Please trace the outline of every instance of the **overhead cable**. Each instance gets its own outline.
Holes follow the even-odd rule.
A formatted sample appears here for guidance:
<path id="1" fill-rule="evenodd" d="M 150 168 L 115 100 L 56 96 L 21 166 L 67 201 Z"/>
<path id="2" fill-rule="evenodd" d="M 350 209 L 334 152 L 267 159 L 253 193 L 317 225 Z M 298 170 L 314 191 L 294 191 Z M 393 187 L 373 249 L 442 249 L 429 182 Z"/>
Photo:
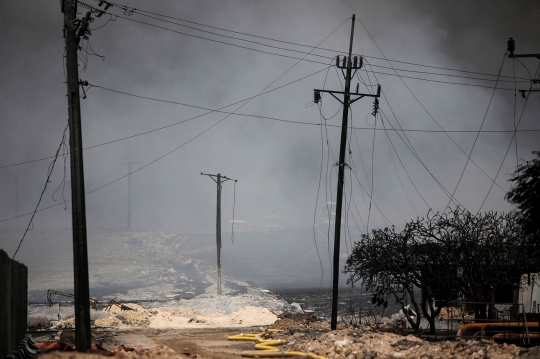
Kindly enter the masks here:
<path id="1" fill-rule="evenodd" d="M 161 17 L 162 18 L 171 19 L 199 26 L 232 33 L 245 36 L 292 45 L 310 48 L 314 46 L 284 40 L 267 37 L 223 28 L 176 17 L 157 13 L 142 9 L 131 8 L 116 2 L 107 2 L 123 9 L 129 8 L 134 13 L 145 16 L 149 14 Z M 467 73 L 479 75 L 497 77 L 497 74 L 485 73 L 474 71 L 470 71 L 445 67 L 429 65 L 397 60 L 382 58 L 374 56 L 363 55 L 359 55 L 368 58 L 404 64 L 414 66 L 431 68 L 457 72 Z M 346 54 L 346 52 L 338 50 L 319 47 L 316 49 L 335 53 Z M 500 76 L 512 79 L 512 76 Z M 214 33 L 215 35 L 224 36 L 223 34 Z M 239 38 L 234 38 L 240 40 L 246 40 Z M 519 78 L 523 80 L 529 80 L 524 78 Z M 197 30 L 204 31 L 204 30 L 193 28 Z M 98 2 L 101 0 L 93 0 Z"/>

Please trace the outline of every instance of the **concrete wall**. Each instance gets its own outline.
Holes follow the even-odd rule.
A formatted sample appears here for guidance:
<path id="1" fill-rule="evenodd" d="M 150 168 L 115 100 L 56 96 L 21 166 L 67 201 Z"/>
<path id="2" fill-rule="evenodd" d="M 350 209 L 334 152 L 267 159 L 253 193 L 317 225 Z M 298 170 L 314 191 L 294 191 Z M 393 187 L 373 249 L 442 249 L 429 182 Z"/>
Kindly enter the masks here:
<path id="1" fill-rule="evenodd" d="M 538 304 L 540 304 L 540 279 L 537 273 L 533 274 L 535 275 L 531 274 L 531 278 L 530 285 L 527 284 L 523 285 L 519 294 L 519 303 L 523 303 L 526 313 L 537 313 Z M 521 283 L 527 283 L 527 275 L 525 274 L 522 278 Z"/>
<path id="2" fill-rule="evenodd" d="M 5 251 L 0 250 L 0 358 L 5 358 L 5 356 L 12 353 L 16 348 L 18 343 L 22 340 L 26 333 L 27 317 L 28 270 L 26 266 L 16 261 L 10 259 Z"/>

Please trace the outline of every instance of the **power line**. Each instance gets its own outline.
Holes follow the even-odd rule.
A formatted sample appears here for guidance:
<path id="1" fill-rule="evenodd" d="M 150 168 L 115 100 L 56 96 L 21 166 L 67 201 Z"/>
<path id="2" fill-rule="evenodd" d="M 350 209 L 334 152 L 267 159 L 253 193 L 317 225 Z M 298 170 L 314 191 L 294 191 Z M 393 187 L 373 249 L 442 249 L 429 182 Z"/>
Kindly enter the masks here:
<path id="1" fill-rule="evenodd" d="M 55 158 L 49 166 L 47 172 L 47 176 L 44 187 L 41 193 L 38 201 L 36 206 L 34 210 L 31 214 L 32 214 L 31 218 L 19 243 L 17 248 L 12 257 L 14 259 L 20 248 L 23 242 L 30 227 L 33 223 L 33 218 L 34 220 L 35 215 L 38 211 L 39 206 L 42 200 L 44 194 L 46 190 L 56 162 L 61 149 L 65 145 L 66 133 L 68 129 L 69 125 L 64 128 L 61 142 L 56 152 Z M 22 217 L 20 216 L 15 216 L 14 218 Z"/>
<path id="2" fill-rule="evenodd" d="M 453 198 L 448 194 L 450 193 L 438 179 L 434 175 L 427 167 L 417 152 L 407 136 L 406 133 L 402 133 L 407 141 L 404 140 L 398 132 L 396 133 L 406 146 L 425 169 L 449 198 Z M 401 129 L 401 125 L 398 120 L 396 115 L 389 102 L 384 92 L 382 94 L 388 105 L 390 110 L 395 118 L 398 125 Z M 380 109 L 380 114 L 385 117 L 392 128 L 395 129 L 391 122 L 382 109 Z M 456 199 L 454 199 L 457 203 L 461 205 Z M 377 80 L 376 75 L 375 78 Z"/>
<path id="3" fill-rule="evenodd" d="M 209 112 L 196 116 L 168 125 L 133 135 L 110 141 L 82 149 L 86 150 L 110 144 L 150 133 L 171 127 L 215 112 L 227 114 L 237 114 L 232 112 L 222 111 L 222 109 L 250 100 L 254 98 L 277 90 L 305 79 L 328 69 L 326 68 L 315 72 L 275 88 L 261 93 L 222 107 L 218 109 L 213 109 L 197 106 L 175 101 L 171 101 L 132 94 L 122 91 L 115 90 L 96 85 L 89 85 L 93 87 L 133 97 L 160 102 L 179 105 L 201 109 L 208 111 Z M 21 162 L 9 165 L 0 166 L 0 169 L 10 167 L 41 161 L 53 158 L 55 156 L 50 156 L 39 159 Z M 297 122 L 300 124 L 304 124 L 317 125 L 314 124 L 288 120 L 283 120 L 283 122 Z M 257 115 L 253 115 L 243 114 L 248 117 L 258 117 Z M 273 119 L 277 121 L 281 119 Z M 272 119 L 269 116 L 268 119 Z"/>
<path id="4" fill-rule="evenodd" d="M 114 2 L 107 2 L 123 9 L 129 9 L 133 12 L 143 16 L 148 16 L 146 13 L 164 18 L 176 20 L 204 27 L 212 28 L 213 29 L 256 38 L 266 40 L 287 44 L 289 45 L 313 48 L 313 46 L 262 36 L 247 33 L 223 28 L 176 17 L 157 13 L 146 10 L 133 8 Z M 478 75 L 498 77 L 497 74 L 484 73 L 475 71 L 470 71 L 445 67 L 421 64 L 410 62 L 377 57 L 373 56 L 359 55 L 368 58 L 405 64 L 415 66 L 431 68 L 457 72 L 468 73 Z M 339 50 L 318 47 L 317 50 L 328 51 L 334 53 L 346 54 L 346 52 Z M 235 39 L 245 41 L 250 41 L 244 39 L 231 37 Z M 217 33 L 212 33 L 219 36 L 227 36 Z M 165 20 L 153 17 L 152 18 L 162 21 L 166 21 Z M 191 27 L 190 28 L 201 31 L 207 31 Z M 512 79 L 514 77 L 508 76 L 500 76 Z M 187 26 L 177 23 L 173 23 L 182 26 Z M 529 79 L 521 78 L 525 81 Z M 266 43 L 261 45 L 268 46 Z M 409 70 L 400 70 L 404 72 Z M 286 49 L 285 50 L 291 51 L 293 50 Z"/>
<path id="5" fill-rule="evenodd" d="M 387 131 L 386 130 L 386 126 L 384 125 L 384 121 L 382 121 L 383 127 L 385 131 L 386 136 L 396 155 L 404 170 L 413 186 L 428 208 L 432 208 L 431 207 L 422 195 L 412 179 L 404 165 L 403 162 L 400 157 L 398 152 L 395 147 Z M 397 173 L 397 168 L 396 171 Z"/>
<path id="6" fill-rule="evenodd" d="M 138 172 L 155 163 L 174 152 L 193 141 L 226 119 L 235 112 L 232 112 L 214 124 L 190 139 L 179 146 L 141 167 L 130 173 L 97 188 L 91 191 L 86 192 L 85 195 L 90 194 L 132 175 L 134 173 Z M 299 60 L 292 66 L 258 93 L 254 96 L 242 101 L 236 102 L 238 103 L 244 102 L 237 110 L 242 107 L 254 98 L 266 93 L 276 90 L 285 86 L 283 85 L 274 89 L 267 91 L 266 90 L 291 70 L 302 60 Z M 320 42 L 319 45 L 323 42 L 342 26 L 348 19 L 344 21 Z M 18 216 L 2 220 L 0 222 L 3 222 L 30 214 L 30 213 Z M 40 211 L 55 207 L 64 203 L 60 203 L 41 209 Z M 300 79 L 287 84 L 290 84 L 302 80 Z M 38 212 L 37 206 L 33 216 Z M 234 104 L 226 106 L 227 107 L 234 105 Z M 305 78 L 310 76 L 310 75 L 303 77 Z M 322 70 L 318 72 L 324 71 Z"/>
<path id="7" fill-rule="evenodd" d="M 300 60 L 300 58 L 288 55 L 280 54 L 236 44 L 187 33 L 150 23 L 143 21 L 137 20 L 119 15 L 108 14 L 118 18 L 135 22 L 177 33 L 183 35 L 227 45 L 267 54 L 275 56 L 279 56 L 292 59 Z M 220 36 L 248 42 L 277 49 L 315 56 L 327 59 L 334 59 L 331 57 L 325 56 L 303 51 L 283 48 L 258 42 L 229 36 L 215 33 L 187 26 L 190 28 Z M 439 83 L 488 88 L 492 88 L 490 86 L 464 83 L 429 79 L 410 76 L 401 75 L 402 77 L 419 80 Z M 491 79 L 484 79 L 473 77 L 462 76 L 439 73 L 401 69 L 392 69 L 395 71 L 423 73 L 432 75 L 467 78 L 483 81 L 496 81 Z M 310 62 L 320 64 L 326 64 L 323 62 L 302 58 L 302 61 Z M 184 25 L 149 16 L 152 17 L 151 18 L 181 26 L 186 26 Z M 396 74 L 376 72 L 383 75 L 396 76 Z M 372 67 L 379 67 L 389 69 L 388 67 L 373 64 Z M 530 81 L 530 79 L 520 78 L 520 80 L 526 82 Z M 500 90 L 513 90 L 509 88 L 500 88 Z M 507 82 L 514 82 L 516 79 L 504 81 Z M 372 58 L 369 55 L 364 57 Z M 140 14 L 147 17 L 149 15 Z"/>
<path id="8" fill-rule="evenodd" d="M 470 151 L 467 157 L 467 160 L 452 194 L 452 197 L 454 197 L 457 190 L 465 172 L 478 139 L 481 132 L 477 132 L 476 136 Z M 497 83 L 496 83 L 492 93 L 486 110 L 480 126 L 479 131 L 481 131 L 486 119 L 493 99 L 496 91 Z M 502 70 L 505 61 L 506 55 L 506 51 L 503 55 L 503 57 L 499 71 L 499 75 Z M 446 211 L 452 201 L 449 201 L 443 212 L 447 212 Z"/>
<path id="9" fill-rule="evenodd" d="M 223 111 L 223 109 L 248 100 L 252 98 L 266 94 L 307 78 L 326 70 L 326 68 L 286 84 L 252 97 L 244 99 L 217 109 L 213 109 L 201 106 L 193 105 L 181 102 L 156 98 L 134 94 L 97 85 L 90 85 L 95 88 L 137 98 L 164 103 L 179 105 L 204 110 L 209 112 L 167 125 L 132 135 L 109 141 L 85 148 L 87 150 L 118 142 L 147 134 L 165 129 L 196 119 L 214 112 L 217 113 L 228 114 L 238 116 L 256 118 L 301 125 L 320 126 L 320 123 L 316 123 L 283 119 L 274 117 L 242 113 Z M 378 128 L 374 131 L 416 132 L 423 133 L 501 133 L 528 132 L 540 132 L 540 129 L 493 130 L 438 130 L 393 128 L 389 129 Z M 46 160 L 54 158 L 56 156 L 49 156 L 47 157 L 0 166 L 0 169 L 12 167 Z M 349 127 L 355 130 L 368 130 L 373 131 L 373 127 Z M 325 123 L 325 126 L 330 127 L 339 128 L 340 126 Z M 336 113 L 333 117 L 323 118 L 328 121 L 338 114 Z"/>
<path id="10" fill-rule="evenodd" d="M 446 135 L 460 150 L 463 154 L 467 155 L 455 141 L 448 133 L 448 132 L 444 130 L 437 120 L 431 114 L 414 93 L 409 87 L 398 73 L 396 73 L 403 84 L 419 104 L 428 115 L 436 124 L 441 130 L 443 130 Z M 386 57 L 367 29 L 358 19 L 357 20 L 362 26 L 371 39 L 384 57 Z M 489 178 L 491 179 L 491 177 L 472 160 L 470 161 L 483 173 Z M 506 193 L 502 187 L 498 186 L 502 190 Z M 386 101 L 388 101 L 385 96 Z M 390 64 L 389 62 L 390 66 L 393 66 Z M 395 118 L 395 113 L 394 116 Z M 397 122 L 397 117 L 396 120 Z"/>
<path id="11" fill-rule="evenodd" d="M 516 135 L 516 133 L 514 132 L 511 139 L 507 149 L 496 174 L 484 199 L 477 213 L 479 213 L 481 210 L 487 199 L 500 172 L 507 156 L 514 140 Z M 518 127 L 521 121 L 530 95 L 528 96 L 527 96 L 519 118 L 516 125 L 515 129 Z M 538 70 L 540 69 L 540 62 L 535 72 L 535 79 L 538 74 Z M 532 82 L 529 87 L 532 88 L 533 84 Z"/>

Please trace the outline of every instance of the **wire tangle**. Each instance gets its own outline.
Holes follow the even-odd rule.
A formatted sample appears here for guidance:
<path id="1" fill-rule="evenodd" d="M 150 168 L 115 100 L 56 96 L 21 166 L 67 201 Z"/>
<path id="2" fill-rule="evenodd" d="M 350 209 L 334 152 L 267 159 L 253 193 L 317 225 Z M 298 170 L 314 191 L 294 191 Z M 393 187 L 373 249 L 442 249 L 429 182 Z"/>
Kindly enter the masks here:
<path id="1" fill-rule="evenodd" d="M 44 187 L 40 195 L 39 199 L 28 224 L 20 241 L 17 248 L 12 257 L 13 260 L 20 249 L 28 231 L 29 231 L 31 226 L 33 226 L 33 220 L 38 210 L 38 209 L 48 185 L 50 182 L 50 178 L 53 172 L 55 164 L 59 155 L 60 151 L 65 144 L 66 132 L 69 126 L 68 124 L 63 132 L 62 139 L 60 144 L 58 148 L 54 159 L 49 166 L 47 170 L 47 175 Z"/>

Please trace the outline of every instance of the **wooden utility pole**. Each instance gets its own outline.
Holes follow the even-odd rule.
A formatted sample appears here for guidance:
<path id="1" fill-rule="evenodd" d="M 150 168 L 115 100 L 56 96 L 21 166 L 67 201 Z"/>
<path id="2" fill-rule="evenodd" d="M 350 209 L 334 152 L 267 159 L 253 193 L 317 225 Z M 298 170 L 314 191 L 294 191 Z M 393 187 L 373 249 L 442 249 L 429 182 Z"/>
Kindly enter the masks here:
<path id="1" fill-rule="evenodd" d="M 222 183 L 231 180 L 237 182 L 237 180 L 233 179 L 223 176 L 219 173 L 217 175 L 205 174 L 201 172 L 201 175 L 205 175 L 210 177 L 216 182 L 217 186 L 217 199 L 216 222 L 216 234 L 217 256 L 217 271 L 218 275 L 217 280 L 217 294 L 220 295 L 222 294 L 221 265 L 221 208 L 221 195 Z"/>
<path id="2" fill-rule="evenodd" d="M 90 301 L 88 267 L 87 240 L 83 160 L 83 152 L 81 128 L 81 120 L 79 86 L 78 65 L 78 45 L 81 37 L 85 37 L 88 32 L 88 24 L 91 19 L 89 11 L 82 20 L 77 19 L 77 0 L 62 0 L 61 4 L 64 15 L 64 32 L 66 55 L 68 111 L 69 115 L 70 145 L 70 157 L 72 212 L 73 249 L 74 257 L 74 283 L 75 305 L 75 340 L 77 352 L 89 352 L 91 344 L 90 319 Z"/>
<path id="3" fill-rule="evenodd" d="M 135 163 L 139 163 L 137 162 L 128 162 L 126 163 L 121 163 L 123 164 L 127 164 L 128 168 L 128 203 L 127 224 L 127 231 L 131 231 L 131 179 L 132 169 L 131 164 Z"/>
<path id="4" fill-rule="evenodd" d="M 346 165 L 345 160 L 347 137 L 348 118 L 349 106 L 356 101 L 364 97 L 373 97 L 378 98 L 380 95 L 380 86 L 379 84 L 377 94 L 362 94 L 358 93 L 358 85 L 355 93 L 350 93 L 350 87 L 351 79 L 358 69 L 362 67 L 363 60 L 356 57 L 352 58 L 352 52 L 355 20 L 355 16 L 353 13 L 350 40 L 349 54 L 348 58 L 344 57 L 341 63 L 338 55 L 336 59 L 336 66 L 342 70 L 345 70 L 345 91 L 314 90 L 314 96 L 315 102 L 319 102 L 321 98 L 320 93 L 325 92 L 330 94 L 343 104 L 343 112 L 340 151 L 338 167 L 338 177 L 336 207 L 333 264 L 333 278 L 332 301 L 331 324 L 331 329 L 335 330 L 337 326 L 337 316 L 338 294 L 339 276 L 340 268 L 339 264 L 340 246 L 340 237 L 342 210 L 342 204 L 344 177 L 344 170 Z M 374 106 L 374 114 L 378 108 L 378 101 L 376 98 Z M 343 100 L 342 100 L 334 94 L 343 94 Z M 351 99 L 351 94 L 358 97 Z"/>

